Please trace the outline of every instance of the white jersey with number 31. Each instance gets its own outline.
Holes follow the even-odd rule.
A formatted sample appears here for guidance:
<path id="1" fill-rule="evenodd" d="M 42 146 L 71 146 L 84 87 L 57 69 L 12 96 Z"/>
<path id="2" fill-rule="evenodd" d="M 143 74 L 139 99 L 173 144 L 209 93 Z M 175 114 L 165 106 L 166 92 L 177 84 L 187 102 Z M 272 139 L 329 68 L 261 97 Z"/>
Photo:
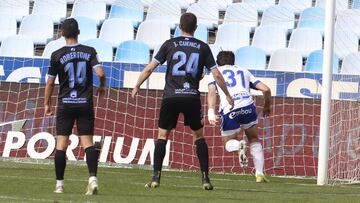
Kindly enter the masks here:
<path id="1" fill-rule="evenodd" d="M 261 82 L 253 76 L 247 69 L 234 65 L 226 65 L 224 66 L 219 66 L 218 68 L 225 80 L 228 90 L 234 101 L 234 109 L 244 107 L 249 105 L 253 103 L 253 100 L 250 91 L 251 87 L 255 88 L 256 84 Z M 218 86 L 217 88 L 220 98 L 220 110 L 222 110 L 224 114 L 228 113 L 230 111 L 230 107 L 226 99 L 226 95 Z M 212 75 L 209 80 L 209 85 L 217 85 Z"/>

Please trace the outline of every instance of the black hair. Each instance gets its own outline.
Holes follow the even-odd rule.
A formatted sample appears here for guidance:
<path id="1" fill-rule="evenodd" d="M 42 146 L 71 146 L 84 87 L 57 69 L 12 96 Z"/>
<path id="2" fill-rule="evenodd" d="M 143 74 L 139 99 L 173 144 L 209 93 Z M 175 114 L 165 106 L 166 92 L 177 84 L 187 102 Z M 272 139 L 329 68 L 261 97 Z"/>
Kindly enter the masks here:
<path id="1" fill-rule="evenodd" d="M 234 65 L 235 61 L 235 56 L 233 52 L 231 51 L 220 51 L 217 56 L 217 63 L 219 66 L 228 65 Z"/>
<path id="2" fill-rule="evenodd" d="M 77 21 L 73 18 L 68 18 L 62 22 L 61 27 L 62 35 L 66 38 L 76 38 L 80 33 Z"/>
<path id="3" fill-rule="evenodd" d="M 182 14 L 182 15 L 180 19 L 180 29 L 185 32 L 188 33 L 194 33 L 197 27 L 197 17 L 192 13 L 188 13 L 190 12 Z"/>

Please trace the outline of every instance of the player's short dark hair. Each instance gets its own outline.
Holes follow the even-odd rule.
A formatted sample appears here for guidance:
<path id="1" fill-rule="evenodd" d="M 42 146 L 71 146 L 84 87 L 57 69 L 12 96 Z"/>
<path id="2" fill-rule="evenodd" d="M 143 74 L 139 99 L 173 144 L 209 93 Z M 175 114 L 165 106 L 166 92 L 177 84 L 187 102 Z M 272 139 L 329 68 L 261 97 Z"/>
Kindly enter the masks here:
<path id="1" fill-rule="evenodd" d="M 234 65 L 235 61 L 235 56 L 233 52 L 231 51 L 220 51 L 217 56 L 217 63 L 219 66 L 228 65 Z"/>
<path id="2" fill-rule="evenodd" d="M 62 35 L 66 38 L 76 38 L 80 33 L 77 21 L 73 18 L 68 18 L 62 22 L 61 27 Z"/>
<path id="3" fill-rule="evenodd" d="M 180 19 L 180 29 L 185 32 L 188 33 L 194 33 L 197 27 L 197 17 L 192 13 L 187 12 L 187 13 L 182 14 L 181 18 Z"/>

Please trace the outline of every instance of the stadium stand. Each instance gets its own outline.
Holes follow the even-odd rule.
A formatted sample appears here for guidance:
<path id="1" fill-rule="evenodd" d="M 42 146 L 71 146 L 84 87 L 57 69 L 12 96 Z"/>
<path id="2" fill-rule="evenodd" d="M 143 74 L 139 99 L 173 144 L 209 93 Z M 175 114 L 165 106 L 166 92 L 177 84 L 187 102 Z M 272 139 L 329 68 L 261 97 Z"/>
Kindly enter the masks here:
<path id="1" fill-rule="evenodd" d="M 50 58 L 52 53 L 57 50 L 61 48 L 66 45 L 65 39 L 62 37 L 56 40 L 51 41 L 47 44 L 46 45 L 44 50 L 42 54 L 42 57 L 46 58 Z"/>
<path id="2" fill-rule="evenodd" d="M 342 10 L 347 10 L 349 6 L 349 1 L 347 0 L 336 0 L 336 11 L 339 12 L 344 11 Z M 325 4 L 326 0 L 316 0 L 315 5 L 316 7 L 320 7 L 325 8 Z"/>
<path id="3" fill-rule="evenodd" d="M 324 56 L 323 50 L 316 50 L 312 52 L 311 52 L 308 57 L 305 66 L 304 71 L 322 73 L 323 71 L 323 54 Z M 334 53 L 333 58 L 333 73 L 335 74 L 339 73 L 339 59 Z"/>
<path id="4" fill-rule="evenodd" d="M 170 39 L 170 29 L 167 23 L 162 21 L 154 20 L 149 20 L 141 23 L 138 28 L 136 36 L 136 40 L 139 40 L 144 42 L 148 45 L 151 50 L 155 49 L 155 47 L 169 39 Z"/>
<path id="5" fill-rule="evenodd" d="M 137 28 L 139 24 L 143 21 L 144 15 L 144 9 L 142 4 L 140 0 L 119 0 L 114 3 L 111 7 L 108 18 L 120 18 L 125 20 L 129 20 L 133 22 L 133 26 Z"/>
<path id="6" fill-rule="evenodd" d="M 219 13 L 218 10 L 215 6 L 211 6 L 211 4 L 203 3 L 195 3 L 191 5 L 190 6 L 187 10 L 187 12 L 189 12 L 193 13 L 197 16 L 199 25 L 200 24 L 203 24 L 207 26 L 207 28 L 211 30 L 218 26 Z"/>
<path id="7" fill-rule="evenodd" d="M 342 65 L 340 73 L 344 74 L 359 75 L 360 75 L 360 52 L 354 52 L 356 53 L 352 53 L 344 57 L 342 64 Z"/>
<path id="8" fill-rule="evenodd" d="M 252 46 L 262 49 L 269 55 L 274 51 L 278 49 L 285 48 L 286 46 L 286 32 L 283 28 L 275 26 L 260 26 L 255 29 L 255 31 L 252 42 Z"/>
<path id="9" fill-rule="evenodd" d="M 273 52 L 270 58 L 269 64 L 268 66 L 268 70 L 282 71 L 297 72 L 301 72 L 302 70 L 302 65 L 303 61 L 300 52 L 294 49 L 288 48 L 282 48 L 284 49 L 279 49 Z"/>
<path id="10" fill-rule="evenodd" d="M 31 14 L 23 18 L 20 25 L 19 34 L 29 36 L 33 41 L 35 45 L 41 44 L 43 45 L 45 44 L 53 38 L 54 32 L 54 26 L 53 21 L 51 17 L 46 15 Z"/>
<path id="11" fill-rule="evenodd" d="M 360 10 L 356 9 L 350 9 L 352 10 L 347 10 L 339 13 L 337 16 L 335 26 L 336 29 L 345 30 L 352 30 L 360 39 Z"/>
<path id="12" fill-rule="evenodd" d="M 210 4 L 215 7 L 220 11 L 225 11 L 228 6 L 234 2 L 231 0 L 200 0 L 197 2 L 203 3 Z"/>
<path id="13" fill-rule="evenodd" d="M 347 55 L 354 52 L 357 52 L 359 47 L 359 40 L 355 33 L 350 30 L 341 30 L 335 29 L 334 42 L 334 52 L 342 59 Z"/>
<path id="14" fill-rule="evenodd" d="M 1 14 L 0 12 L 0 31 L 1 29 L 0 36 L 0 42 L 5 38 L 12 35 L 16 35 L 17 33 L 17 24 L 15 16 L 7 14 Z"/>
<path id="15" fill-rule="evenodd" d="M 197 28 L 194 34 L 194 37 L 200 40 L 201 40 L 206 43 L 208 42 L 208 30 L 206 26 L 201 24 L 198 24 Z M 181 32 L 179 26 L 177 26 L 174 32 L 174 36 L 172 37 L 176 37 L 181 36 Z"/>
<path id="16" fill-rule="evenodd" d="M 310 28 L 318 30 L 323 34 L 324 33 L 325 23 L 325 11 L 323 8 L 319 7 L 311 7 L 313 8 L 308 8 L 302 11 L 301 15 L 300 13 L 300 18 L 298 24 L 298 28 Z"/>
<path id="17" fill-rule="evenodd" d="M 72 10 L 71 17 L 87 17 L 92 19 L 95 20 L 98 25 L 106 18 L 106 2 L 100 1 L 94 1 L 80 0 L 76 0 L 73 6 Z"/>
<path id="18" fill-rule="evenodd" d="M 20 57 L 33 57 L 34 55 L 34 44 L 31 38 L 27 36 L 21 35 L 13 35 L 15 36 L 10 36 L 4 39 L 1 44 L 0 49 L 0 56 Z"/>
<path id="19" fill-rule="evenodd" d="M 19 22 L 21 21 L 23 17 L 29 15 L 30 1 L 28 0 L 1 0 L 0 7 L 0 13 L 7 14 L 15 16 L 16 20 Z"/>
<path id="20" fill-rule="evenodd" d="M 75 18 L 79 24 L 80 34 L 78 37 L 79 42 L 81 43 L 85 41 L 90 39 L 97 38 L 97 26 L 96 21 L 90 18 L 81 16 L 77 16 L 79 17 L 75 17 Z"/>
<path id="21" fill-rule="evenodd" d="M 162 21 L 168 23 L 171 29 L 175 29 L 176 25 L 179 24 L 179 19 L 181 15 L 181 9 L 180 5 L 171 1 L 165 0 L 156 0 L 156 1 L 152 3 L 147 11 L 146 21 L 151 20 L 155 20 Z"/>
<path id="22" fill-rule="evenodd" d="M 295 16 L 293 11 L 285 7 L 278 5 L 274 5 L 264 10 L 262 17 L 260 26 L 265 26 L 270 25 L 274 26 L 281 27 L 287 31 L 288 30 L 292 30 L 294 27 L 295 20 Z"/>
<path id="23" fill-rule="evenodd" d="M 84 42 L 83 44 L 86 45 L 93 47 L 94 47 L 97 52 L 98 57 L 99 61 L 103 62 L 106 61 L 112 61 L 113 59 L 113 47 L 111 43 L 106 41 L 105 40 L 96 38 L 97 39 L 91 39 Z"/>
<path id="24" fill-rule="evenodd" d="M 99 38 L 103 40 L 107 41 L 112 44 L 112 45 L 115 49 L 121 42 L 134 39 L 134 34 L 133 23 L 129 20 L 124 20 L 120 18 L 112 18 L 104 21 L 104 23 L 103 23 L 99 34 Z"/>
<path id="25" fill-rule="evenodd" d="M 258 13 L 255 7 L 248 3 L 236 3 L 229 5 L 225 13 L 224 19 L 223 22 L 224 24 L 229 23 L 239 23 L 244 26 L 246 26 L 252 29 L 256 29 L 254 28 L 257 27 L 258 23 Z"/>
<path id="26" fill-rule="evenodd" d="M 251 46 L 247 46 L 245 47 L 239 48 L 239 49 L 235 51 L 235 64 L 241 67 L 247 68 L 250 69 L 265 70 L 266 68 L 266 53 L 261 49 Z"/>
<path id="27" fill-rule="evenodd" d="M 145 7 L 149 7 L 152 3 L 156 1 L 157 0 L 141 0 L 142 5 Z"/>
<path id="28" fill-rule="evenodd" d="M 54 23 L 59 24 L 61 21 L 62 20 L 66 18 L 67 10 L 67 4 L 66 0 L 58 0 L 54 1 L 44 0 L 35 0 L 34 3 L 33 9 L 32 10 L 32 14 L 34 14 L 47 15 L 51 17 Z"/>
<path id="29" fill-rule="evenodd" d="M 244 0 L 241 2 L 248 3 L 259 12 L 261 13 L 266 9 L 273 5 L 275 5 L 276 1 L 274 0 Z"/>
<path id="30" fill-rule="evenodd" d="M 181 8 L 182 9 L 186 9 L 193 3 L 195 3 L 195 0 L 174 0 Z"/>
<path id="31" fill-rule="evenodd" d="M 150 50 L 148 46 L 148 45 L 141 41 L 134 40 L 130 40 L 122 43 L 117 48 L 114 61 L 116 61 L 126 63 L 147 64 L 150 60 Z"/>
<path id="32" fill-rule="evenodd" d="M 296 28 L 298 29 L 294 29 L 290 37 L 289 43 L 288 47 L 291 48 L 298 50 L 302 55 L 303 57 L 307 57 L 312 51 L 322 49 L 322 35 L 320 31 L 309 28 Z"/>
<path id="33" fill-rule="evenodd" d="M 360 0 L 352 0 L 352 3 L 351 8 L 354 9 L 360 9 Z"/>
<path id="34" fill-rule="evenodd" d="M 304 9 L 312 7 L 312 0 L 300 0 L 302 1 L 296 0 L 279 0 L 279 5 L 286 7 L 293 10 L 296 14 L 297 14 L 301 13 Z"/>
<path id="35" fill-rule="evenodd" d="M 249 28 L 243 26 L 239 23 L 226 23 L 228 24 L 223 24 L 219 26 L 218 31 L 216 37 L 215 44 L 219 46 L 222 50 L 227 50 L 234 51 L 241 47 L 245 46 L 249 46 L 250 42 L 250 37 Z"/>

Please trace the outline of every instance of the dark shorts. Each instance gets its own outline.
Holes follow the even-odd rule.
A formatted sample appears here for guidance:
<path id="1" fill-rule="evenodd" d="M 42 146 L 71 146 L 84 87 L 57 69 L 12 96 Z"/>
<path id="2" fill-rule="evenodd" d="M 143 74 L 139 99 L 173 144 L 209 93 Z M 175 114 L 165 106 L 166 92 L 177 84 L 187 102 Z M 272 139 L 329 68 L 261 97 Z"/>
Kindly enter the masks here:
<path id="1" fill-rule="evenodd" d="M 200 98 L 165 98 L 162 102 L 160 112 L 160 116 L 158 124 L 159 128 L 170 130 L 176 127 L 177 122 L 179 114 L 183 112 L 184 118 L 184 124 L 189 127 L 194 131 L 201 129 L 203 126 L 202 118 L 203 118 Z"/>
<path id="2" fill-rule="evenodd" d="M 78 134 L 79 136 L 84 135 L 93 135 L 94 133 L 94 111 L 92 105 L 88 105 L 90 106 L 83 107 L 71 108 L 59 107 L 57 111 L 56 122 L 56 131 L 57 135 L 63 135 L 68 136 L 72 134 L 72 130 L 75 122 L 76 121 L 77 128 Z"/>

